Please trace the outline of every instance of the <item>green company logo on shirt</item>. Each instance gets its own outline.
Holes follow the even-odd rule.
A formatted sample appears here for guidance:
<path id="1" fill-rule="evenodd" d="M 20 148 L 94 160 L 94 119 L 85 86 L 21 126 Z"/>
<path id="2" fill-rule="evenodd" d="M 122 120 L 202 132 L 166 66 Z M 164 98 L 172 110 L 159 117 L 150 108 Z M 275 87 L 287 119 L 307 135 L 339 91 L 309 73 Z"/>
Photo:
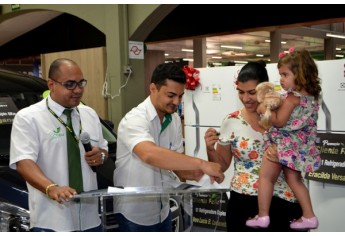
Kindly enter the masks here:
<path id="1" fill-rule="evenodd" d="M 61 129 L 61 127 L 57 127 L 59 128 L 56 128 L 56 130 L 52 130 L 50 134 L 50 135 L 54 140 L 54 138 L 58 138 L 64 136 L 64 133 L 60 133 Z"/>

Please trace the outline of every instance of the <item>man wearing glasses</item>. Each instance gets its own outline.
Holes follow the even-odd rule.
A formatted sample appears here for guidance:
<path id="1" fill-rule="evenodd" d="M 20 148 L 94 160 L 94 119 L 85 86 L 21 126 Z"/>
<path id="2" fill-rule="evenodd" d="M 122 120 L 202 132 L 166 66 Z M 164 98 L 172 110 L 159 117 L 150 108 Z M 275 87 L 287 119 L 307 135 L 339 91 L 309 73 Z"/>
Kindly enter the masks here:
<path id="1" fill-rule="evenodd" d="M 10 167 L 17 170 L 27 182 L 29 194 L 30 226 L 31 231 L 101 231 L 101 223 L 98 212 L 98 199 L 70 199 L 78 193 L 97 189 L 97 178 L 93 168 L 103 163 L 108 154 L 107 142 L 103 137 L 99 117 L 93 109 L 84 105 L 79 105 L 87 82 L 79 66 L 73 61 L 69 59 L 62 58 L 56 60 L 51 64 L 47 81 L 50 92 L 49 96 L 41 101 L 29 107 L 21 109 L 14 118 L 11 135 L 10 158 Z M 92 150 L 86 153 L 79 139 L 82 132 L 87 132 L 90 136 Z"/>

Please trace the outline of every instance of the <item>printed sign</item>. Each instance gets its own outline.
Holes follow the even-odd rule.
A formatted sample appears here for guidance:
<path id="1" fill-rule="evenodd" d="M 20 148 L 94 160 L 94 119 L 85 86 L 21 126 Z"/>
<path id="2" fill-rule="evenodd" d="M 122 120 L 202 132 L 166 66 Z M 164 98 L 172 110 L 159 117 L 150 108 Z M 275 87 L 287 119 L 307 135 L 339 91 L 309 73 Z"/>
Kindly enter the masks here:
<path id="1" fill-rule="evenodd" d="M 132 59 L 144 59 L 144 44 L 143 42 L 129 41 L 128 45 L 129 47 L 129 58 Z"/>
<path id="2" fill-rule="evenodd" d="M 212 87 L 212 100 L 215 101 L 221 101 L 222 99 L 222 92 L 221 85 L 219 84 L 213 84 Z"/>
<path id="3" fill-rule="evenodd" d="M 14 117 L 18 110 L 11 97 L 0 97 L 0 125 L 7 124 L 12 124 Z"/>
<path id="4" fill-rule="evenodd" d="M 194 225 L 219 231 L 226 231 L 226 217 L 227 197 L 226 193 L 215 193 L 209 192 L 211 193 L 198 193 L 194 194 L 193 199 L 193 216 L 192 220 Z"/>
<path id="5" fill-rule="evenodd" d="M 345 134 L 325 133 L 318 133 L 318 139 L 317 143 L 321 154 L 321 165 L 319 169 L 314 172 L 306 173 L 305 178 L 311 180 L 329 183 L 345 185 Z"/>

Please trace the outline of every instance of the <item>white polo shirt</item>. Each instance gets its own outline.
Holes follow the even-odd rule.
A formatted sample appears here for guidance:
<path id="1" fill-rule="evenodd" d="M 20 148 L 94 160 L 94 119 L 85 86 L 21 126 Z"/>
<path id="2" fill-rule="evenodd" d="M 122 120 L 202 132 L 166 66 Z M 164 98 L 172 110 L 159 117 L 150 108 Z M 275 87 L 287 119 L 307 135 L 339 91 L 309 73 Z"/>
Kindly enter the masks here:
<path id="1" fill-rule="evenodd" d="M 11 138 L 10 155 L 10 167 L 16 170 L 16 162 L 26 159 L 34 160 L 46 176 L 54 182 L 61 186 L 68 186 L 69 182 L 68 177 L 68 164 L 66 134 L 66 129 L 64 125 L 59 122 L 57 118 L 52 115 L 47 108 L 46 99 L 43 100 L 19 111 L 16 115 L 13 122 Z M 55 201 L 48 198 L 45 194 L 28 184 L 27 185 L 29 192 L 30 227 L 48 228 L 57 231 L 80 231 L 98 226 L 101 222 L 99 217 L 98 208 L 98 199 L 82 199 L 79 203 L 72 201 L 60 204 Z M 72 122 L 75 133 L 79 136 L 80 125 L 79 120 L 81 119 L 82 130 L 90 134 L 91 145 L 99 147 L 108 151 L 107 142 L 103 137 L 101 126 L 98 116 L 94 110 L 87 106 L 81 105 L 78 106 L 79 114 L 75 108 L 72 113 Z M 97 189 L 97 180 L 96 175 L 86 162 L 84 156 L 85 152 L 82 144 L 79 142 L 80 149 L 84 191 L 88 191 Z M 56 115 L 66 122 L 66 117 L 63 113 L 65 108 L 53 101 L 49 95 L 48 100 L 49 107 L 56 113 Z"/>
<path id="2" fill-rule="evenodd" d="M 164 181 L 170 179 L 169 171 L 154 167 L 144 162 L 137 156 L 133 153 L 133 149 L 136 144 L 145 141 L 155 142 L 157 146 L 162 146 L 180 153 L 184 152 L 181 120 L 177 113 L 172 114 L 172 121 L 162 133 L 160 121 L 157 113 L 149 97 L 143 101 L 143 102 L 126 114 L 119 124 L 117 136 L 117 149 L 116 168 L 114 172 L 114 183 L 116 186 L 133 187 L 139 187 L 150 186 L 161 187 L 164 185 Z M 114 197 L 114 212 L 121 213 L 129 220 L 137 224 L 144 225 L 153 225 L 164 221 L 168 215 L 170 206 L 168 195 L 154 197 L 152 196 L 136 196 Z"/>

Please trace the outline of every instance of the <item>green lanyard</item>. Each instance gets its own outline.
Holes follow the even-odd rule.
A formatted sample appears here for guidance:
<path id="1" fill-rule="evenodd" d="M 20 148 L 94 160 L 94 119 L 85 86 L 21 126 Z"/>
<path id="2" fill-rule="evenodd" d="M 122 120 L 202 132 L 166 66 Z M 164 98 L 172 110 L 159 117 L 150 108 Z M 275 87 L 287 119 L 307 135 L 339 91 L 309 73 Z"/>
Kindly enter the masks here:
<path id="1" fill-rule="evenodd" d="M 172 117 L 171 114 L 167 113 L 165 116 L 165 120 L 163 122 L 160 133 L 162 133 L 167 127 L 171 122 L 172 121 Z"/>
<path id="2" fill-rule="evenodd" d="M 47 108 L 53 116 L 57 118 L 59 122 L 65 126 L 67 130 L 71 133 L 76 143 L 79 143 L 79 139 L 75 134 L 73 130 L 69 127 L 67 125 L 61 118 L 57 116 L 55 112 L 49 107 L 48 103 L 48 99 L 46 99 L 46 102 Z M 81 134 L 82 128 L 81 120 L 79 120 L 80 124 L 79 135 Z M 79 114 L 79 111 L 77 107 L 76 109 Z"/>

